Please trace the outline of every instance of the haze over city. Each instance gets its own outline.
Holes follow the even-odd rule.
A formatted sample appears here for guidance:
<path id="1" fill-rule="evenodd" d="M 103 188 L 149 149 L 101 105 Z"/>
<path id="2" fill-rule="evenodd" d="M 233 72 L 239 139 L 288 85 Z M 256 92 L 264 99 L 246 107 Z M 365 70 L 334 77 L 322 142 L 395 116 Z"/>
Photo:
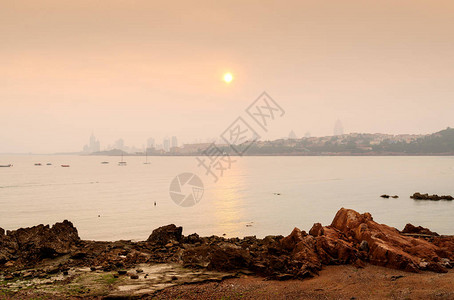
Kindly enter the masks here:
<path id="1" fill-rule="evenodd" d="M 47 153 L 80 151 L 93 131 L 106 147 L 122 137 L 128 145 L 142 146 L 150 136 L 160 141 L 165 137 L 177 136 L 180 144 L 219 136 L 264 90 L 286 110 L 285 117 L 274 123 L 265 138 L 274 139 L 286 136 L 293 129 L 299 138 L 309 131 L 314 136 L 332 135 L 335 121 L 341 119 L 346 132 L 367 132 L 423 134 L 434 132 L 453 125 L 454 96 L 452 71 L 454 67 L 454 3 L 450 1 L 274 1 L 231 1 L 215 4 L 211 1 L 172 2 L 138 1 L 3 1 L 0 6 L 0 99 L 2 105 L 0 153 L 13 152 Z M 230 83 L 223 80 L 226 73 L 233 74 Z"/>

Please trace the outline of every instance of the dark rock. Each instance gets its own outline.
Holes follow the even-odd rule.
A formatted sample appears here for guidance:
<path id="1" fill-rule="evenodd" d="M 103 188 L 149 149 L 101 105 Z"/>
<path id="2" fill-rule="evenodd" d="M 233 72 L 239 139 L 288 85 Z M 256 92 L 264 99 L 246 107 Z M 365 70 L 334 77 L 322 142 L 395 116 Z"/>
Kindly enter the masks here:
<path id="1" fill-rule="evenodd" d="M 132 279 L 139 279 L 139 276 L 134 274 L 129 277 Z"/>
<path id="2" fill-rule="evenodd" d="M 422 194 L 418 192 L 416 192 L 411 196 L 409 197 L 415 200 L 429 200 L 433 201 L 446 200 L 451 201 L 454 199 L 453 197 L 449 195 L 445 195 L 439 196 L 435 194 L 434 195 Z"/>
<path id="3" fill-rule="evenodd" d="M 392 276 L 391 277 L 391 281 L 395 281 L 396 280 L 405 277 L 402 275 L 394 275 Z"/>
<path id="4" fill-rule="evenodd" d="M 125 270 L 119 270 L 118 273 L 120 275 L 126 275 L 127 273 L 127 271 Z"/>
<path id="5" fill-rule="evenodd" d="M 175 241 L 180 242 L 182 238 L 182 227 L 178 227 L 173 224 L 171 224 L 166 226 L 160 227 L 154 230 L 147 240 L 147 242 L 160 245 L 165 245 L 172 241 Z"/>
<path id="6" fill-rule="evenodd" d="M 433 232 L 427 228 L 420 226 L 417 227 L 409 223 L 408 222 L 402 232 L 402 233 L 413 234 L 422 234 L 426 235 L 439 236 L 439 234 L 435 232 Z"/>
<path id="7" fill-rule="evenodd" d="M 364 241 L 361 241 L 359 248 L 362 251 L 369 252 L 369 246 L 367 241 L 366 240 L 362 240 Z"/>
<path id="8" fill-rule="evenodd" d="M 55 223 L 52 227 L 40 225 L 29 228 L 23 228 L 13 231 L 8 231 L 6 238 L 8 240 L 6 246 L 11 251 L 18 254 L 21 258 L 28 261 L 39 260 L 43 258 L 50 258 L 68 253 L 75 247 L 76 243 L 80 241 L 77 230 L 70 221 L 65 220 L 61 223 Z"/>

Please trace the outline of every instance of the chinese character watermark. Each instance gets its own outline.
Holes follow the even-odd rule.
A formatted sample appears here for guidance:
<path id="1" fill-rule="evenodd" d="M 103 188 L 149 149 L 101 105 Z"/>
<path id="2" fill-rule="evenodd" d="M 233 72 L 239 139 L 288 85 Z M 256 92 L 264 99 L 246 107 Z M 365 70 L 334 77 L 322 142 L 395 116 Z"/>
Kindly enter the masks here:
<path id="1" fill-rule="evenodd" d="M 252 118 L 259 126 L 259 128 L 255 128 L 248 123 L 242 116 L 239 116 L 220 136 L 235 153 L 238 156 L 243 156 L 261 137 L 258 132 L 260 130 L 267 132 L 267 127 L 275 120 L 283 116 L 285 112 L 279 104 L 275 101 L 264 91 L 252 104 L 247 107 L 245 111 L 248 118 Z M 196 175 L 192 173 L 182 173 L 173 179 L 171 183 L 169 192 L 172 199 L 176 204 L 185 207 L 196 205 L 201 199 L 204 191 L 202 180 Z M 203 156 L 197 156 L 196 159 L 198 163 L 197 166 L 203 168 L 205 175 L 211 177 L 215 183 L 224 175 L 225 171 L 231 169 L 233 163 L 236 162 L 226 151 L 221 149 L 213 142 L 202 152 Z M 182 191 L 182 187 L 191 187 L 185 192 Z"/>

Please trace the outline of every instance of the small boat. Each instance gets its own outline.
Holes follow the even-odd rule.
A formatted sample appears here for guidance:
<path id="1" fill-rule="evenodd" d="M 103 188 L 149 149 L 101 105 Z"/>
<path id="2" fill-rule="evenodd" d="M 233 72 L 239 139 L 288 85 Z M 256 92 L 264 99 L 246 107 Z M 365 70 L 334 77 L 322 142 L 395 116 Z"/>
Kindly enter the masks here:
<path id="1" fill-rule="evenodd" d="M 126 166 L 127 164 L 128 163 L 123 160 L 123 151 L 122 154 L 122 158 L 120 162 L 118 162 L 118 166 Z"/>
<path id="2" fill-rule="evenodd" d="M 101 164 L 108 164 L 110 163 L 106 161 L 102 161 L 104 162 L 101 162 Z"/>
<path id="3" fill-rule="evenodd" d="M 66 164 L 62 164 L 61 167 L 70 167 L 70 165 Z"/>
<path id="4" fill-rule="evenodd" d="M 48 163 L 45 165 L 49 166 L 53 164 L 52 163 Z"/>
<path id="5" fill-rule="evenodd" d="M 36 163 L 33 165 L 37 166 L 41 166 L 43 164 L 39 163 Z"/>
<path id="6" fill-rule="evenodd" d="M 10 167 L 14 166 L 11 164 L 7 164 L 9 165 L 0 165 L 0 167 Z"/>

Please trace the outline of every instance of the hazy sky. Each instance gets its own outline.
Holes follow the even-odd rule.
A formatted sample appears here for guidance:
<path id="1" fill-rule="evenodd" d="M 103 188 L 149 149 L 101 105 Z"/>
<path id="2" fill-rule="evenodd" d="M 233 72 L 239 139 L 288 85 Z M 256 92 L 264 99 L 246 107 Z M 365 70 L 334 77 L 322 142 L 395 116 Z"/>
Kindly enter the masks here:
<path id="1" fill-rule="evenodd" d="M 267 91 L 286 111 L 285 117 L 273 124 L 267 138 L 287 136 L 292 128 L 299 137 L 309 130 L 314 135 L 331 135 L 336 119 L 341 120 L 347 132 L 428 133 L 454 125 L 454 1 L 418 0 L 369 1 L 365 0 L 267 1 L 136 1 L 94 0 L 84 1 L 0 0 L 0 152 L 49 152 L 81 150 L 93 130 L 103 147 L 122 137 L 127 145 L 141 146 L 149 136 L 160 140 L 166 136 L 177 135 L 182 142 L 190 142 L 198 138 L 217 137 L 262 91 Z M 222 76 L 229 70 L 236 78 L 229 85 L 222 81 Z"/>

